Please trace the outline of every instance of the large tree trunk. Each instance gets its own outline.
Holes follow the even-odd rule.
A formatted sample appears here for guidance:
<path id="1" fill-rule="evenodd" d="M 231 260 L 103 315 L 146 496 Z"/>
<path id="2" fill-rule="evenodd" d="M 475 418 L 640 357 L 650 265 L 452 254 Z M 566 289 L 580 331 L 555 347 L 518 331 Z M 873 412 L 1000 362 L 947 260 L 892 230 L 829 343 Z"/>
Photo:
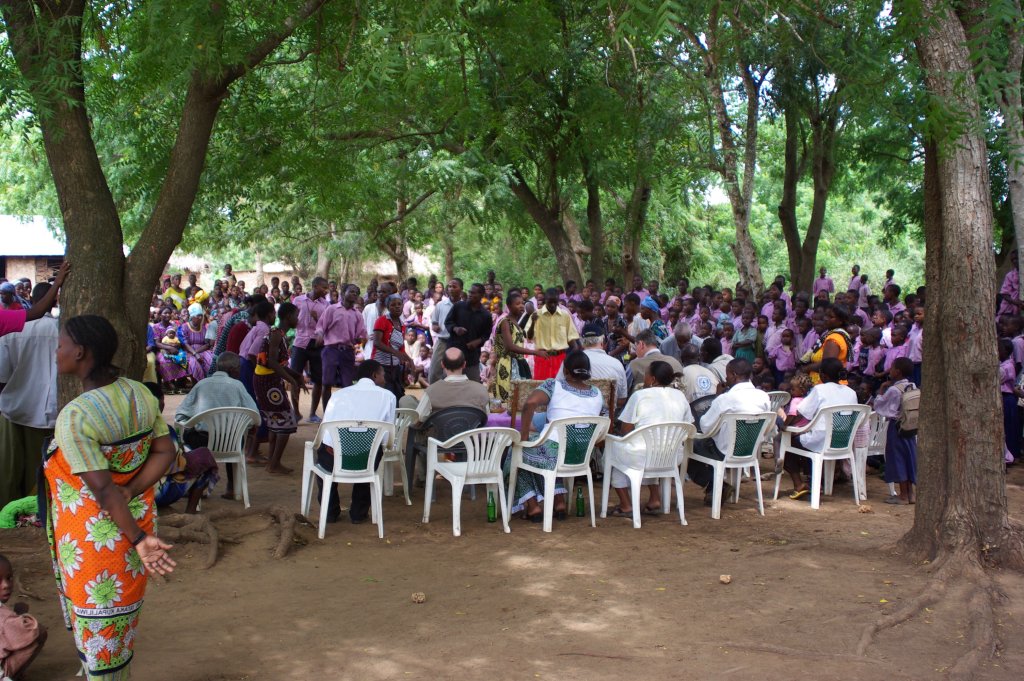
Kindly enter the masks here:
<path id="1" fill-rule="evenodd" d="M 561 219 L 561 202 L 550 208 L 542 204 L 521 174 L 517 170 L 509 180 L 509 186 L 528 214 L 540 228 L 552 246 L 560 276 L 565 281 L 581 281 L 583 274 L 582 262 L 578 250 L 581 244 L 575 242 Z"/>
<path id="2" fill-rule="evenodd" d="M 254 257 L 254 276 L 255 282 L 253 287 L 253 291 L 266 283 L 266 279 L 264 271 L 264 262 L 262 250 L 256 250 Z"/>
<path id="3" fill-rule="evenodd" d="M 445 231 L 443 236 L 445 284 L 455 277 L 454 246 L 454 237 L 455 223 L 450 223 L 445 226 Z"/>
<path id="4" fill-rule="evenodd" d="M 604 269 L 605 246 L 604 241 L 604 227 L 601 206 L 599 182 L 589 160 L 584 156 L 582 160 L 587 196 L 587 219 L 590 241 L 590 277 L 594 282 L 595 286 L 602 287 L 605 276 Z M 584 282 L 579 282 L 581 290 Z"/>
<path id="5" fill-rule="evenodd" d="M 786 107 L 784 114 L 786 133 L 784 158 L 785 164 L 782 199 L 778 207 L 778 213 L 789 256 L 790 280 L 794 291 L 810 292 L 815 278 L 816 258 L 825 219 L 827 203 L 835 173 L 835 149 L 838 120 L 837 112 L 831 111 L 811 121 L 811 133 L 810 162 L 813 191 L 812 208 L 805 235 L 801 240 L 796 214 L 797 186 L 806 169 L 807 157 L 798 151 L 803 145 L 804 141 L 800 123 L 800 113 L 795 105 Z"/>
<path id="6" fill-rule="evenodd" d="M 913 555 L 933 560 L 953 556 L 973 562 L 1024 567 L 1021 533 L 1008 520 L 1003 463 L 1003 434 L 998 384 L 995 327 L 990 317 L 977 311 L 994 309 L 991 206 L 984 129 L 964 25 L 942 0 L 924 0 L 927 31 L 915 41 L 930 93 L 956 114 L 943 120 L 962 122 L 962 129 L 936 132 L 935 139 L 949 139 L 941 148 L 932 143 L 926 148 L 925 191 L 926 277 L 930 291 L 927 297 L 919 451 L 919 493 L 913 529 L 904 538 Z"/>
<path id="7" fill-rule="evenodd" d="M 408 247 L 404 235 L 397 231 L 382 242 L 382 247 L 395 264 L 399 283 L 406 281 L 410 275 L 409 268 L 409 256 Z"/>
<path id="8" fill-rule="evenodd" d="M 328 254 L 327 249 L 323 244 L 318 244 L 317 253 L 317 261 L 315 271 L 315 275 L 321 277 L 329 279 L 330 271 L 333 264 L 333 258 Z"/>
<path id="9" fill-rule="evenodd" d="M 651 191 L 649 184 L 641 175 L 637 179 L 626 210 L 623 251 L 623 289 L 631 292 L 633 277 L 636 275 L 645 276 L 641 269 L 639 259 L 641 242 L 644 230 Z"/>

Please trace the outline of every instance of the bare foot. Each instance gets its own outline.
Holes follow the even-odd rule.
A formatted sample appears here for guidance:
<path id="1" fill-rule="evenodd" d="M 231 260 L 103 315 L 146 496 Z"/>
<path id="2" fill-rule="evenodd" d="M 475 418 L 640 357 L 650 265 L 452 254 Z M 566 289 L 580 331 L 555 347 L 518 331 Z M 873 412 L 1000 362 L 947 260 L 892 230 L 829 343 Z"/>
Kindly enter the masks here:
<path id="1" fill-rule="evenodd" d="M 265 466 L 269 463 L 269 459 L 264 457 L 246 457 L 246 463 L 253 466 Z"/>
<path id="2" fill-rule="evenodd" d="M 267 466 L 266 471 L 271 474 L 278 475 L 288 475 L 292 473 L 293 469 L 285 467 L 279 464 L 273 466 Z"/>

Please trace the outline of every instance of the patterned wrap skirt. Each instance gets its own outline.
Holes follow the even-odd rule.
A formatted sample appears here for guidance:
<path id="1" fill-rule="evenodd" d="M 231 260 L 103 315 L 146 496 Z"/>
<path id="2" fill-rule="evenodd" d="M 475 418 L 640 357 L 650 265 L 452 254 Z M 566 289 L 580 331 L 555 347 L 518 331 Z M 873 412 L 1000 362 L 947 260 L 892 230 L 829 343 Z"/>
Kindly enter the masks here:
<path id="1" fill-rule="evenodd" d="M 55 448 L 44 466 L 49 503 L 47 529 L 57 587 L 66 625 L 72 633 L 89 678 L 116 681 L 129 678 L 129 670 L 147 579 L 141 558 L 131 542 L 102 508 L 79 476 L 73 473 L 59 448 Z M 146 432 L 130 440 L 103 447 L 114 483 L 126 486 L 148 458 L 153 433 Z M 128 502 L 129 508 L 138 525 L 149 534 L 155 533 L 156 521 L 154 490 L 150 489 Z"/>
<path id="2" fill-rule="evenodd" d="M 290 398 L 285 388 L 285 382 L 275 373 L 261 374 L 257 371 L 253 376 L 253 392 L 265 426 L 271 432 L 291 434 L 297 432 L 297 422 Z"/>

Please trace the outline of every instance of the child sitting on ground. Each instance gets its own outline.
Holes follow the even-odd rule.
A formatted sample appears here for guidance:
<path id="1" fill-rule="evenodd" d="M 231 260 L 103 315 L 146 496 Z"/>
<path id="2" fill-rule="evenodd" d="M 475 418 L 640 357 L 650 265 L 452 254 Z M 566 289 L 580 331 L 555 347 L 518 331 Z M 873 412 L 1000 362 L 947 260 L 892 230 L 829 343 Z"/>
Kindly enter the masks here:
<path id="1" fill-rule="evenodd" d="M 47 637 L 47 630 L 35 618 L 27 614 L 28 610 L 27 604 L 19 602 L 8 608 L 6 604 L 13 594 L 14 582 L 13 564 L 0 553 L 0 674 L 5 678 L 19 678 L 42 649 Z"/>
<path id="2" fill-rule="evenodd" d="M 913 504 L 917 501 L 914 486 L 916 482 L 916 431 L 907 434 L 901 431 L 898 421 L 903 392 L 916 388 L 909 380 L 913 373 L 913 364 L 907 357 L 900 357 L 893 361 L 889 374 L 890 379 L 881 385 L 879 395 L 875 400 L 874 409 L 877 414 L 888 419 L 885 459 L 885 481 L 899 484 L 899 495 L 892 495 L 884 501 L 888 504 Z"/>

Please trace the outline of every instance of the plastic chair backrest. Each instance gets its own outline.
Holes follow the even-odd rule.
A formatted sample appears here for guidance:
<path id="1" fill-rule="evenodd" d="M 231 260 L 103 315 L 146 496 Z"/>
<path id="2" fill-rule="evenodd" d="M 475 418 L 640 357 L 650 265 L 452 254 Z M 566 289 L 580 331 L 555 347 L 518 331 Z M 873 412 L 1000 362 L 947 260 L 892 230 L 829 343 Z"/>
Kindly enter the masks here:
<path id="1" fill-rule="evenodd" d="M 510 445 L 519 440 L 519 433 L 512 428 L 481 428 L 463 434 L 460 438 L 466 452 L 467 475 L 481 475 L 499 472 L 501 458 L 504 452 Z"/>
<path id="2" fill-rule="evenodd" d="M 456 406 L 458 407 L 449 407 L 432 413 L 423 423 L 422 430 L 431 432 L 431 436 L 443 442 L 468 431 L 484 427 L 487 421 L 487 414 L 477 408 Z M 448 450 L 443 451 L 455 454 L 457 460 L 465 460 L 466 452 L 465 445 L 460 443 Z"/>
<path id="3" fill-rule="evenodd" d="M 695 426 L 698 432 L 701 432 L 700 421 L 701 417 L 710 409 L 712 402 L 719 396 L 715 395 L 707 395 L 694 400 L 690 405 L 691 411 L 695 420 Z"/>
<path id="4" fill-rule="evenodd" d="M 821 414 L 825 418 L 830 418 L 830 431 L 828 439 L 828 450 L 846 450 L 851 448 L 856 431 L 862 421 L 870 413 L 870 407 L 863 405 L 829 407 L 822 411 L 831 412 Z"/>
<path id="5" fill-rule="evenodd" d="M 739 418 L 735 422 L 735 437 L 732 455 L 735 458 L 753 457 L 760 447 L 761 435 L 765 420 L 760 418 L 748 419 Z"/>
<path id="6" fill-rule="evenodd" d="M 635 437 L 642 438 L 645 444 L 646 468 L 659 470 L 670 468 L 676 465 L 681 446 L 686 439 L 693 437 L 695 430 L 693 424 L 678 422 L 667 422 L 643 427 L 630 433 L 626 438 Z"/>
<path id="7" fill-rule="evenodd" d="M 247 433 L 252 426 L 259 424 L 260 420 L 258 412 L 242 407 L 224 407 L 211 409 L 196 415 L 188 421 L 187 426 L 191 427 L 201 423 L 209 438 L 207 446 L 213 454 L 239 454 L 244 447 L 244 440 Z"/>
<path id="8" fill-rule="evenodd" d="M 558 431 L 559 450 L 557 466 L 577 467 L 586 464 L 594 447 L 606 434 L 610 424 L 609 418 L 604 417 L 571 417 L 573 418 L 558 419 L 549 423 L 550 427 Z"/>
<path id="9" fill-rule="evenodd" d="M 314 442 L 314 448 L 318 447 L 322 440 L 325 432 L 332 431 L 336 445 L 334 452 L 334 474 L 372 471 L 375 463 L 375 454 L 386 438 L 394 437 L 394 424 L 369 420 L 339 420 L 322 423 Z"/>
<path id="10" fill-rule="evenodd" d="M 407 437 L 408 430 L 419 418 L 419 414 L 415 409 L 403 408 L 397 408 L 395 419 L 396 439 L 391 445 L 396 448 L 400 447 Z"/>
<path id="11" fill-rule="evenodd" d="M 770 399 L 771 409 L 773 412 L 787 405 L 791 400 L 791 395 L 785 391 L 772 391 L 768 393 Z"/>

